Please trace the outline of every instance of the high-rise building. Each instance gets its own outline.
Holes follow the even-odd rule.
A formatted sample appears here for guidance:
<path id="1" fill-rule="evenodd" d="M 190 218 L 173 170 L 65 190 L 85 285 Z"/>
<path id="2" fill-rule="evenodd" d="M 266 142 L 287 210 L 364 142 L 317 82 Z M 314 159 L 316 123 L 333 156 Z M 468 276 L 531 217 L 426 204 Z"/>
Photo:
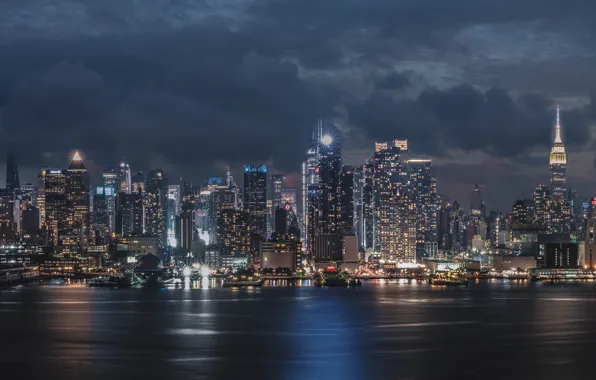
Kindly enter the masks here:
<path id="1" fill-rule="evenodd" d="M 266 198 L 267 188 L 266 184 L 267 180 L 267 168 L 264 164 L 260 166 L 248 165 L 244 165 L 244 209 L 249 215 L 249 224 L 251 233 L 260 236 L 265 237 L 267 232 L 267 200 Z"/>
<path id="2" fill-rule="evenodd" d="M 125 161 L 121 161 L 118 171 L 118 181 L 119 183 L 118 188 L 118 192 L 123 192 L 127 194 L 130 194 L 132 190 L 132 186 L 131 171 L 129 164 Z"/>
<path id="3" fill-rule="evenodd" d="M 557 106 L 557 113 L 555 129 L 555 136 L 553 145 L 551 150 L 549 163 L 551 206 L 551 231 L 554 233 L 570 233 L 570 220 L 571 214 L 570 205 L 567 198 L 567 179 L 566 175 L 567 163 L 566 151 L 561 136 L 560 110 Z"/>
<path id="4" fill-rule="evenodd" d="M 191 253 L 194 233 L 194 212 L 190 211 L 185 211 L 176 216 L 176 224 L 175 228 L 177 245 L 180 251 L 187 255 Z"/>
<path id="5" fill-rule="evenodd" d="M 155 169 L 150 171 L 146 181 L 145 212 L 145 232 L 149 235 L 159 237 L 161 247 L 164 247 L 168 244 L 167 239 L 167 222 L 168 180 L 163 170 L 159 169 Z"/>
<path id="6" fill-rule="evenodd" d="M 176 184 L 177 185 L 168 185 L 168 212 L 167 210 L 168 220 L 167 225 L 168 241 L 174 241 L 171 239 L 176 239 L 176 233 L 177 217 L 181 211 L 181 198 L 180 185 Z"/>
<path id="7" fill-rule="evenodd" d="M 313 241 L 314 233 L 317 228 L 319 219 L 319 142 L 321 141 L 323 133 L 323 121 L 320 119 L 317 126 L 316 132 L 313 132 L 307 152 L 307 159 L 302 165 L 302 204 L 301 211 L 302 227 L 304 239 L 304 245 L 309 252 L 313 253 Z"/>
<path id="8" fill-rule="evenodd" d="M 102 176 L 103 185 L 106 186 L 112 186 L 118 193 L 120 190 L 119 173 L 117 169 L 113 168 L 108 168 L 103 171 Z"/>
<path id="9" fill-rule="evenodd" d="M 354 167 L 343 165 L 340 180 L 340 192 L 339 196 L 340 202 L 340 230 L 343 235 L 355 235 L 356 233 L 354 217 L 355 213 L 355 188 L 354 184 L 355 182 L 354 175 L 355 171 Z"/>
<path id="10" fill-rule="evenodd" d="M 47 168 L 42 170 L 40 177 L 40 182 L 43 183 L 43 197 L 39 200 L 43 199 L 42 205 L 43 215 L 43 227 L 47 234 L 47 240 L 55 245 L 58 245 L 59 231 L 64 230 L 66 222 L 66 176 L 64 171 L 56 169 Z"/>
<path id="11" fill-rule="evenodd" d="M 398 140 L 394 140 L 390 142 L 375 143 L 373 183 L 375 205 L 374 246 L 374 250 L 380 252 L 384 260 L 396 259 L 397 255 L 398 247 L 401 243 L 397 237 L 397 231 L 401 222 L 398 219 L 398 203 L 402 202 L 403 194 L 403 168 L 400 159 L 400 154 L 407 150 L 407 141 Z"/>
<path id="12" fill-rule="evenodd" d="M 362 244 L 365 249 L 371 249 L 374 247 L 375 237 L 375 212 L 374 169 L 374 160 L 369 158 L 363 167 L 363 177 L 364 183 L 362 189 L 362 212 L 363 226 L 358 230 L 361 230 L 363 235 Z"/>
<path id="13" fill-rule="evenodd" d="M 540 229 L 544 232 L 548 232 L 551 230 L 550 225 L 551 216 L 550 197 L 550 190 L 548 186 L 540 184 L 535 190 L 533 195 L 534 207 L 534 224 Z"/>
<path id="14" fill-rule="evenodd" d="M 251 242 L 249 230 L 249 226 L 250 216 L 248 212 L 227 206 L 223 204 L 221 209 L 218 214 L 217 229 L 218 227 L 218 244 L 221 253 L 226 255 L 235 254 L 249 254 Z"/>
<path id="15" fill-rule="evenodd" d="M 275 234 L 280 235 L 284 235 L 287 233 L 288 225 L 288 212 L 285 208 L 279 207 L 275 209 L 275 226 L 274 230 Z"/>
<path id="16" fill-rule="evenodd" d="M 114 229 L 113 221 L 115 221 L 115 200 L 116 192 L 113 186 L 100 185 L 94 187 L 93 200 L 92 227 L 95 233 L 96 243 L 99 244 L 105 244 L 109 242 L 109 238 L 111 233 Z"/>
<path id="17" fill-rule="evenodd" d="M 115 232 L 118 236 L 123 237 L 132 235 L 137 236 L 142 235 L 144 232 L 143 218 L 145 205 L 143 199 L 143 194 L 137 191 L 130 194 L 128 194 L 121 192 L 117 194 L 116 203 L 116 215 Z"/>
<path id="18" fill-rule="evenodd" d="M 7 191 L 13 194 L 16 190 L 20 189 L 19 173 L 17 165 L 16 154 L 14 145 L 12 143 L 7 156 L 6 167 L 6 187 Z"/>
<path id="19" fill-rule="evenodd" d="M 511 221 L 512 225 L 530 225 L 534 219 L 533 210 L 533 202 L 529 200 L 516 200 L 512 208 Z"/>
<path id="20" fill-rule="evenodd" d="M 90 234 L 90 195 L 89 176 L 79 152 L 76 150 L 72 157 L 69 167 L 66 171 L 65 176 L 66 210 L 66 221 L 64 230 L 59 232 L 61 243 L 62 252 L 67 253 L 83 253 L 88 242 Z"/>
<path id="21" fill-rule="evenodd" d="M 590 202 L 589 211 L 586 220 L 586 227 L 585 250 L 584 265 L 591 269 L 596 269 L 596 197 L 593 197 Z"/>
<path id="22" fill-rule="evenodd" d="M 288 204 L 290 204 L 290 208 L 291 207 L 294 214 L 298 215 L 297 202 L 296 189 L 282 189 L 281 194 L 281 203 L 282 207 L 284 207 Z"/>
<path id="23" fill-rule="evenodd" d="M 282 190 L 285 184 L 285 177 L 282 175 L 271 175 L 271 201 L 270 224 L 272 226 L 276 226 L 275 217 L 275 213 L 278 208 L 282 208 L 283 205 L 282 200 Z"/>
<path id="24" fill-rule="evenodd" d="M 318 230 L 314 233 L 339 233 L 341 212 L 340 188 L 342 169 L 341 144 L 341 135 L 337 128 L 330 124 L 323 124 L 323 135 L 320 140 L 319 145 L 319 207 L 320 213 L 319 217 Z"/>
<path id="25" fill-rule="evenodd" d="M 470 202 L 470 215 L 473 220 L 477 222 L 484 220 L 486 213 L 486 207 L 484 201 L 484 190 L 482 186 L 476 184 L 472 189 L 471 193 Z"/>
<path id="26" fill-rule="evenodd" d="M 146 179 L 144 173 L 140 171 L 132 177 L 132 191 L 134 191 L 139 192 L 144 194 L 145 192 Z"/>
<path id="27" fill-rule="evenodd" d="M 415 203 L 416 215 L 417 242 L 421 243 L 428 242 L 437 242 L 437 201 L 436 180 L 430 159 L 411 159 L 407 161 L 409 177 L 409 190 Z"/>

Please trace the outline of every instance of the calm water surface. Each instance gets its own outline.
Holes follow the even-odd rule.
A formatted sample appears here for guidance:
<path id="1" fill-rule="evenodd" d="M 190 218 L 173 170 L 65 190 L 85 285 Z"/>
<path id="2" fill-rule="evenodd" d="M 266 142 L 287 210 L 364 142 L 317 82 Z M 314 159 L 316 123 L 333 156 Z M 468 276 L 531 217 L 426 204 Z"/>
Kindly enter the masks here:
<path id="1" fill-rule="evenodd" d="M 596 352 L 596 285 L 585 284 L 560 286 L 517 282 L 482 282 L 466 288 L 434 288 L 424 284 L 385 283 L 366 283 L 362 288 L 265 287 L 258 289 L 134 290 L 93 289 L 82 286 L 32 287 L 0 292 L 0 367 L 20 371 L 12 378 L 33 379 L 259 379 L 568 379 L 593 378 Z"/>

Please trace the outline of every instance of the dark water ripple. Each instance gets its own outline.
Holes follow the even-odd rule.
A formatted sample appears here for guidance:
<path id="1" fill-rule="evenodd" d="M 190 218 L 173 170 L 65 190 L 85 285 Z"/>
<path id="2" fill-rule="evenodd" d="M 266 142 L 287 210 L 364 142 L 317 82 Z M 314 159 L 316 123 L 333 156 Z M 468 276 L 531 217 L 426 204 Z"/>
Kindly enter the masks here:
<path id="1" fill-rule="evenodd" d="M 366 284 L 360 289 L 321 289 L 309 287 L 288 288 L 171 290 L 159 291 L 93 289 L 83 287 L 34 287 L 0 292 L 0 368 L 9 368 L 24 379 L 155 379 L 451 379 L 563 379 L 592 378 L 596 338 L 596 285 L 549 286 L 540 284 L 495 282 L 474 284 L 467 288 L 432 288 L 425 284 Z"/>

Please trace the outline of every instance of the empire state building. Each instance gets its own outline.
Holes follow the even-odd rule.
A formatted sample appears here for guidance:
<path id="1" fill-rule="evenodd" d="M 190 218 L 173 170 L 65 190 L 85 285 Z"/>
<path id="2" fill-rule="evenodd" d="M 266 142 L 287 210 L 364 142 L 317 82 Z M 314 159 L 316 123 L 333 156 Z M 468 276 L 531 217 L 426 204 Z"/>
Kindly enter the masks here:
<path id="1" fill-rule="evenodd" d="M 551 232 L 556 233 L 570 233 L 570 205 L 567 198 L 567 179 L 566 175 L 567 163 L 567 158 L 564 146 L 561 137 L 560 110 L 558 106 L 555 129 L 555 139 L 551 150 L 549 163 L 550 181 L 550 188 Z"/>
<path id="2" fill-rule="evenodd" d="M 551 151 L 549 164 L 551 198 L 556 201 L 565 200 L 567 189 L 567 180 L 566 175 L 567 163 L 567 159 L 564 145 L 561 138 L 560 111 L 558 106 L 557 109 L 557 119 L 555 129 L 555 139 Z"/>

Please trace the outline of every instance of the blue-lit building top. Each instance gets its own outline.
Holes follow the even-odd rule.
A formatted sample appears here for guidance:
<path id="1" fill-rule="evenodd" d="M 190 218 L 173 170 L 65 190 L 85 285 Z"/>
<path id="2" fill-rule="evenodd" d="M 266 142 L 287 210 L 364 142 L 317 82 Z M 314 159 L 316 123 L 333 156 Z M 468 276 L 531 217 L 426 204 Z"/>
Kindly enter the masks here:
<path id="1" fill-rule="evenodd" d="M 94 195 L 116 196 L 116 191 L 114 186 L 108 185 L 100 185 L 95 187 L 95 190 Z"/>
<path id="2" fill-rule="evenodd" d="M 267 168 L 265 164 L 259 166 L 255 166 L 250 164 L 246 165 L 244 165 L 244 173 L 267 173 Z"/>
<path id="3" fill-rule="evenodd" d="M 221 185 L 223 182 L 223 178 L 221 177 L 210 177 L 208 181 L 208 185 Z"/>

